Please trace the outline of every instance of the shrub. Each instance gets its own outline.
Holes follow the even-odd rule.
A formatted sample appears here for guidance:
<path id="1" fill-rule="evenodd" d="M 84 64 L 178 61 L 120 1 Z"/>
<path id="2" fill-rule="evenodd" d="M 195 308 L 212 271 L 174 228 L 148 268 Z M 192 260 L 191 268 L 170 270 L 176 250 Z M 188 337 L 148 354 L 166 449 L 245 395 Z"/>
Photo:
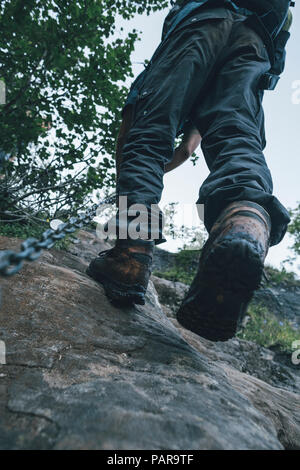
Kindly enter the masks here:
<path id="1" fill-rule="evenodd" d="M 252 341 L 266 348 L 275 347 L 284 352 L 291 353 L 292 351 L 292 342 L 300 339 L 300 333 L 298 330 L 294 329 L 290 322 L 286 320 L 281 320 L 275 315 L 270 312 L 263 305 L 250 305 L 248 311 L 249 319 L 244 329 L 238 333 L 238 337 L 245 340 Z"/>

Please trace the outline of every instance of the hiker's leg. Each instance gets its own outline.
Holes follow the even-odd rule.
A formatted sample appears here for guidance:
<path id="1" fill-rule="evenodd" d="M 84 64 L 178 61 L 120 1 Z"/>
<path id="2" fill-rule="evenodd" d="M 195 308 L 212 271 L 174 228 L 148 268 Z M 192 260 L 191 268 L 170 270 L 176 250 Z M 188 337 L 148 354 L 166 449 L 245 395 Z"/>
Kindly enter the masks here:
<path id="1" fill-rule="evenodd" d="M 129 133 L 123 150 L 118 189 L 119 196 L 127 196 L 128 208 L 133 204 L 143 204 L 148 210 L 151 204 L 158 204 L 161 198 L 165 165 L 171 161 L 174 149 L 174 140 L 179 127 L 189 114 L 197 96 L 221 50 L 230 32 L 231 24 L 228 19 L 207 20 L 184 28 L 169 38 L 153 62 L 147 74 L 136 105 L 132 127 Z M 156 244 L 164 241 L 160 229 L 159 238 L 155 240 Z M 157 219 L 162 215 L 158 207 L 156 214 Z"/>
<path id="2" fill-rule="evenodd" d="M 200 190 L 198 202 L 205 205 L 205 223 L 209 233 L 209 237 L 201 253 L 198 270 L 189 290 L 177 313 L 177 319 L 182 325 L 201 336 L 214 341 L 226 341 L 235 335 L 248 307 L 250 301 L 261 282 L 265 260 L 270 244 L 277 244 L 284 235 L 289 219 L 288 213 L 272 194 L 273 188 L 272 179 L 263 154 L 265 144 L 262 108 L 261 104 L 262 94 L 257 90 L 261 75 L 269 70 L 270 65 L 267 53 L 261 38 L 244 24 L 243 16 L 232 13 L 234 20 L 231 36 L 223 53 L 219 58 L 206 98 L 199 100 L 194 119 L 203 138 L 202 148 L 211 173 Z"/>
<path id="3" fill-rule="evenodd" d="M 271 245 L 279 243 L 283 237 L 290 219 L 287 211 L 273 194 L 272 178 L 262 151 L 265 146 L 264 117 L 261 102 L 263 93 L 258 90 L 258 83 L 261 75 L 269 70 L 270 66 L 267 52 L 262 40 L 256 33 L 241 22 L 235 24 L 231 40 L 231 44 L 225 56 L 221 60 L 219 69 L 216 74 L 206 98 L 202 100 L 197 108 L 195 119 L 202 136 L 202 149 L 211 173 L 200 189 L 198 203 L 205 205 L 205 224 L 209 231 L 223 209 L 232 202 L 244 200 L 255 202 L 262 206 L 270 215 L 272 224 Z"/>
<path id="4" fill-rule="evenodd" d="M 119 171 L 122 159 L 122 152 L 129 132 L 132 124 L 133 112 L 133 105 L 128 105 L 123 112 L 123 116 L 117 139 L 115 152 L 116 166 L 116 180 L 118 185 Z"/>

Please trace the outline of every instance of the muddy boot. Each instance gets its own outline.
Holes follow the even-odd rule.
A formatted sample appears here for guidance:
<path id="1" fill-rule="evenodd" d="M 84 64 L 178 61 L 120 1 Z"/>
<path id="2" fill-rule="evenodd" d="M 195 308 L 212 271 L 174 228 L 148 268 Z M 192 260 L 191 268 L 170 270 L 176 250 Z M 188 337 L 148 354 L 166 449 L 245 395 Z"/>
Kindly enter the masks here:
<path id="1" fill-rule="evenodd" d="M 113 302 L 124 305 L 139 304 L 143 305 L 145 302 L 145 295 L 151 273 L 151 269 L 153 257 L 154 242 L 141 243 L 133 240 L 117 240 L 115 247 L 111 249 L 100 252 L 97 258 L 92 261 L 87 269 L 86 273 L 91 277 L 102 284 L 108 298 Z"/>
<path id="2" fill-rule="evenodd" d="M 197 272 L 192 284 L 177 313 L 177 318 L 180 324 L 186 328 L 207 339 L 214 341 L 225 341 L 235 336 L 237 330 L 245 314 L 249 303 L 255 291 L 260 285 L 263 273 L 264 261 L 268 251 L 271 226 L 270 218 L 267 212 L 258 204 L 247 201 L 239 201 L 231 204 L 224 210 L 212 228 L 209 238 L 202 251 Z"/>

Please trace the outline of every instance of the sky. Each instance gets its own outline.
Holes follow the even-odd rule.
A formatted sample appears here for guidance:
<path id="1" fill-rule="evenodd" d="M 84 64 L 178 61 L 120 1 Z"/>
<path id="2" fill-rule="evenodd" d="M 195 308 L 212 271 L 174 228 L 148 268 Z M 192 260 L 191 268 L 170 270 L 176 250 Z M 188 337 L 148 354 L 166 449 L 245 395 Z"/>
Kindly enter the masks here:
<path id="1" fill-rule="evenodd" d="M 300 37 L 300 1 L 296 7 L 292 9 L 294 18 L 290 38 L 287 45 L 287 59 L 285 69 L 275 91 L 266 91 L 264 99 L 265 121 L 267 145 L 264 153 L 273 178 L 274 188 L 274 194 L 286 208 L 295 208 L 300 200 L 299 188 L 300 172 L 300 148 L 299 144 L 300 132 L 300 55 L 299 51 Z M 195 167 L 189 160 L 172 172 L 165 175 L 164 180 L 164 190 L 160 204 L 160 208 L 171 202 L 179 202 L 180 206 L 187 204 L 195 204 L 198 197 L 199 188 L 209 173 L 203 158 L 200 146 L 196 153 L 200 157 Z M 160 12 L 153 13 L 149 16 L 145 15 L 138 15 L 130 21 L 122 24 L 127 32 L 135 27 L 139 31 L 141 40 L 137 42 L 132 58 L 134 73 L 136 77 L 145 67 L 138 63 L 150 58 L 160 42 L 162 25 L 168 9 Z M 270 249 L 267 259 L 267 263 L 280 268 L 281 262 L 292 253 L 288 248 L 293 242 L 288 234 L 280 244 Z M 161 248 L 175 252 L 178 247 L 178 242 L 172 240 L 160 245 Z M 300 259 L 297 259 L 291 268 L 300 275 Z"/>

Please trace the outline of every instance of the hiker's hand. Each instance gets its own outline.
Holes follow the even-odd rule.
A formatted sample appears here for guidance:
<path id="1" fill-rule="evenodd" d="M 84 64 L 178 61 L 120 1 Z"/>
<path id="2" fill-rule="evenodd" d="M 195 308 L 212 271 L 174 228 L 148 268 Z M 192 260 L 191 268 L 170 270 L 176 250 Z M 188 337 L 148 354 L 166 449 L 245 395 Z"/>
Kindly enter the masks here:
<path id="1" fill-rule="evenodd" d="M 184 135 L 182 142 L 174 151 L 173 159 L 165 167 L 165 173 L 172 171 L 186 161 L 195 151 L 199 145 L 201 141 L 201 135 L 196 127 L 191 127 Z"/>

